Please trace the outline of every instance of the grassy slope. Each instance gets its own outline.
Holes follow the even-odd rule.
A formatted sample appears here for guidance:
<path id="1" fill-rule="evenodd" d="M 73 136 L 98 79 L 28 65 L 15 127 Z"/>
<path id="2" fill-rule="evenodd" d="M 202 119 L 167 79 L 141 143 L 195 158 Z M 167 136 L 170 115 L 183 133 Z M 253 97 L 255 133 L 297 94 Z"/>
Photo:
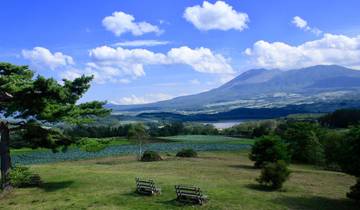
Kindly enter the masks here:
<path id="1" fill-rule="evenodd" d="M 244 209 L 248 210 L 257 209 L 356 209 L 355 204 L 345 198 L 345 193 L 355 182 L 353 177 L 340 173 L 318 170 L 293 164 L 291 167 L 294 172 L 289 181 L 285 185 L 285 191 L 267 192 L 259 189 L 254 179 L 258 176 L 259 172 L 251 167 L 252 163 L 247 159 L 247 153 L 213 152 L 211 153 L 200 153 L 200 158 L 194 159 L 178 159 L 172 156 L 166 157 L 165 161 L 145 163 L 136 161 L 134 156 L 124 156 L 92 160 L 39 165 L 33 165 L 31 169 L 42 176 L 45 183 L 42 189 L 33 188 L 23 189 L 17 189 L 10 194 L 0 199 L 0 209 L 157 209 L 195 209 L 191 206 L 181 206 L 174 201 L 175 195 L 173 185 L 178 184 L 194 184 L 200 186 L 209 197 L 211 201 L 198 209 Z M 135 177 L 153 178 L 161 187 L 163 192 L 161 196 L 151 197 L 139 196 L 133 193 L 135 185 L 134 181 Z"/>
<path id="2" fill-rule="evenodd" d="M 188 143 L 206 143 L 204 144 L 219 143 L 238 144 L 253 144 L 254 140 L 245 138 L 239 138 L 229 137 L 217 135 L 177 135 L 179 136 L 161 137 L 159 138 L 164 139 L 172 141 Z"/>

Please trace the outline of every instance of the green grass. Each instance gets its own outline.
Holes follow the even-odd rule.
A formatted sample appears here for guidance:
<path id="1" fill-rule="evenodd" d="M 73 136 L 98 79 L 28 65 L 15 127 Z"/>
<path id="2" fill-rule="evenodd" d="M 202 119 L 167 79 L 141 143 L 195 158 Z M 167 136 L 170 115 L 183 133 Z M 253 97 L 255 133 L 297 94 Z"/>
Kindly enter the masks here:
<path id="1" fill-rule="evenodd" d="M 123 156 L 82 161 L 75 161 L 50 164 L 32 165 L 31 170 L 42 175 L 44 185 L 40 188 L 34 188 L 16 189 L 8 195 L 0 196 L 0 209 L 120 209 L 152 209 L 156 210 L 181 209 L 206 209 L 223 210 L 233 209 L 237 210 L 282 209 L 334 209 L 341 210 L 359 208 L 351 201 L 345 198 L 345 194 L 355 182 L 354 178 L 342 173 L 326 171 L 300 165 L 290 165 L 293 172 L 289 181 L 285 183 L 284 190 L 280 191 L 265 191 L 257 185 L 255 178 L 259 175 L 260 171 L 252 168 L 252 162 L 249 161 L 245 152 L 205 152 L 199 154 L 199 158 L 176 158 L 173 153 L 171 156 L 163 155 L 166 160 L 157 162 L 140 162 L 135 160 L 135 156 Z M 209 202 L 203 206 L 182 205 L 173 200 L 176 196 L 174 190 L 174 184 L 185 184 L 199 186 L 209 197 Z M 134 193 L 135 187 L 135 177 L 152 178 L 162 189 L 162 195 L 153 197 L 141 196 Z"/>
<path id="2" fill-rule="evenodd" d="M 163 137 L 159 137 L 162 139 L 171 141 L 175 142 L 192 143 L 199 143 L 206 144 L 217 143 L 236 144 L 248 144 L 252 145 L 255 141 L 253 139 L 243 138 L 239 138 L 229 137 L 218 135 L 179 135 L 177 136 Z"/>

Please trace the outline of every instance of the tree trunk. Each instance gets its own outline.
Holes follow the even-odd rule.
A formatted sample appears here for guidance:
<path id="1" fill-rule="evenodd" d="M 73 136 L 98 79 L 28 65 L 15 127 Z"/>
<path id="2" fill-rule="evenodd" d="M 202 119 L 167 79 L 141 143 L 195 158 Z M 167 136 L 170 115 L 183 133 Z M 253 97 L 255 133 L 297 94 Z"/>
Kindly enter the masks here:
<path id="1" fill-rule="evenodd" d="M 11 168 L 11 160 L 9 146 L 9 130 L 8 123 L 4 122 L 0 122 L 0 132 L 1 136 L 0 143 L 0 147 L 1 167 L 1 185 L 3 190 L 6 190 L 11 189 L 9 175 Z"/>

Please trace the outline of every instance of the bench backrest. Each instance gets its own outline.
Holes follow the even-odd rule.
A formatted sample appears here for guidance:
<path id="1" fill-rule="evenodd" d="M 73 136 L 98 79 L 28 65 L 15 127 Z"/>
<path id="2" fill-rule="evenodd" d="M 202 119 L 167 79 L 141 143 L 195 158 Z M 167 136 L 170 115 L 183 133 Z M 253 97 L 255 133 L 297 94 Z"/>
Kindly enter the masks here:
<path id="1" fill-rule="evenodd" d="M 180 185 L 176 185 L 175 187 L 177 196 L 181 196 L 185 194 L 187 195 L 202 196 L 202 193 L 199 187 L 189 186 Z"/>
<path id="2" fill-rule="evenodd" d="M 141 180 L 140 178 L 136 178 L 136 182 L 137 188 L 150 188 L 155 189 L 155 184 L 153 180 Z"/>

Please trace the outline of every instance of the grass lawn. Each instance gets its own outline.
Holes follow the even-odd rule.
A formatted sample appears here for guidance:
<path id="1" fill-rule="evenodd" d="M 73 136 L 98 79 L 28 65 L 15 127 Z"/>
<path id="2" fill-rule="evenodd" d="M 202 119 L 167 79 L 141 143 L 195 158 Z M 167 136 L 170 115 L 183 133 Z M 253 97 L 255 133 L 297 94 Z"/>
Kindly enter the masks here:
<path id="1" fill-rule="evenodd" d="M 0 209 L 130 209 L 152 209 L 156 210 L 181 209 L 212 209 L 217 210 L 224 209 L 248 210 L 271 209 L 335 209 L 339 210 L 358 209 L 352 201 L 346 199 L 345 194 L 356 181 L 353 177 L 340 173 L 320 170 L 307 166 L 291 165 L 293 172 L 283 191 L 268 192 L 258 187 L 255 179 L 259 174 L 259 170 L 253 169 L 246 152 L 201 152 L 199 158 L 182 159 L 171 156 L 164 156 L 165 160 L 157 162 L 139 162 L 135 160 L 135 156 L 121 156 L 89 160 L 64 162 L 51 164 L 31 165 L 31 170 L 42 175 L 44 183 L 43 188 L 34 188 L 16 189 L 8 195 L 0 197 Z M 211 200 L 203 206 L 180 205 L 175 200 L 174 184 L 186 184 L 200 186 Z M 141 196 L 134 193 L 135 185 L 134 177 L 153 178 L 162 189 L 162 195 L 153 197 Z"/>
<path id="2" fill-rule="evenodd" d="M 160 137 L 161 139 L 173 141 L 177 142 L 192 143 L 201 143 L 206 144 L 217 143 L 236 144 L 247 144 L 251 145 L 255 142 L 254 141 L 253 139 L 243 138 L 239 138 L 229 137 L 218 135 L 177 135 L 179 136 Z"/>

